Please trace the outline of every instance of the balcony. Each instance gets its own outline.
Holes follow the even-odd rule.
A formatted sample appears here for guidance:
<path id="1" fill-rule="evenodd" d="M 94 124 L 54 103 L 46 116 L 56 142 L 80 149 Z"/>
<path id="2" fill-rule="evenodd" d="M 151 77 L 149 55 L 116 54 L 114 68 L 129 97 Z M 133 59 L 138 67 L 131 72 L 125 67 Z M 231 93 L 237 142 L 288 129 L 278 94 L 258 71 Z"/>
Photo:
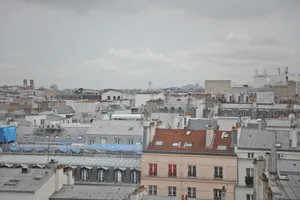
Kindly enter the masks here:
<path id="1" fill-rule="evenodd" d="M 245 184 L 250 187 L 254 186 L 253 185 L 253 177 L 249 176 L 245 176 Z"/>

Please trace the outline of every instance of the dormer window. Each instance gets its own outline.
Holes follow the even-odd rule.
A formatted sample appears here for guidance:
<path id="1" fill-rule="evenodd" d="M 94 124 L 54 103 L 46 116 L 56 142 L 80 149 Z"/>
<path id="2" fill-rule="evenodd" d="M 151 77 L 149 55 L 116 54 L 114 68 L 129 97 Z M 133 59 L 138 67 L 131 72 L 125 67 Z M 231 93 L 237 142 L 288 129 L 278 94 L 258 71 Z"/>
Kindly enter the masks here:
<path id="1" fill-rule="evenodd" d="M 227 132 L 223 132 L 222 135 L 222 139 L 225 139 L 229 137 L 227 136 L 229 136 Z"/>
<path id="2" fill-rule="evenodd" d="M 172 147 L 178 147 L 180 143 L 176 142 L 172 144 Z"/>
<path id="3" fill-rule="evenodd" d="M 184 147 L 188 147 L 191 148 L 192 147 L 192 143 L 190 143 L 186 142 L 184 146 Z"/>
<path id="4" fill-rule="evenodd" d="M 162 146 L 163 145 L 163 141 L 155 141 L 155 146 Z"/>

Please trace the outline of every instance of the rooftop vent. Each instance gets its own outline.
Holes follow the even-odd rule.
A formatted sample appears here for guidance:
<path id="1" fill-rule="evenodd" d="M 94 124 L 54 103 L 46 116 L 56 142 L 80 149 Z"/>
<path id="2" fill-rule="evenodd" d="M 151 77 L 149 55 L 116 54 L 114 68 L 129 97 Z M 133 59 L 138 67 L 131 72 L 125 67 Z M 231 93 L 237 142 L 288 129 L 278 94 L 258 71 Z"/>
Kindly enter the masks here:
<path id="1" fill-rule="evenodd" d="M 29 173 L 29 169 L 26 167 L 22 167 L 21 172 L 22 173 Z"/>
<path id="2" fill-rule="evenodd" d="M 163 145 L 163 141 L 155 141 L 155 146 L 162 146 Z"/>
<path id="3" fill-rule="evenodd" d="M 15 186 L 21 181 L 19 180 L 14 179 L 10 180 L 3 185 L 10 186 Z"/>

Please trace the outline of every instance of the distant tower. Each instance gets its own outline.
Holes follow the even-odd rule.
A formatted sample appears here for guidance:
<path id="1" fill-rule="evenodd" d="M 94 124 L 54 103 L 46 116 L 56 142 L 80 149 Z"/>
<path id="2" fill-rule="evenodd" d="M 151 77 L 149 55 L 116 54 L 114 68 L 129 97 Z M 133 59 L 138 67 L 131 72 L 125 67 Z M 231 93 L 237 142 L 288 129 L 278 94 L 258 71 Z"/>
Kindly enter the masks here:
<path id="1" fill-rule="evenodd" d="M 266 69 L 264 69 L 263 74 L 265 76 L 267 76 L 267 72 Z"/>
<path id="2" fill-rule="evenodd" d="M 149 87 L 150 89 L 152 85 L 152 83 L 151 79 L 148 83 Z"/>
<path id="3" fill-rule="evenodd" d="M 34 79 L 30 80 L 30 87 L 33 88 L 34 88 L 34 80 L 32 80 Z"/>
<path id="4" fill-rule="evenodd" d="M 23 79 L 23 87 L 27 87 L 27 79 Z"/>
<path id="5" fill-rule="evenodd" d="M 281 75 L 281 70 L 282 69 L 278 68 L 278 75 Z"/>

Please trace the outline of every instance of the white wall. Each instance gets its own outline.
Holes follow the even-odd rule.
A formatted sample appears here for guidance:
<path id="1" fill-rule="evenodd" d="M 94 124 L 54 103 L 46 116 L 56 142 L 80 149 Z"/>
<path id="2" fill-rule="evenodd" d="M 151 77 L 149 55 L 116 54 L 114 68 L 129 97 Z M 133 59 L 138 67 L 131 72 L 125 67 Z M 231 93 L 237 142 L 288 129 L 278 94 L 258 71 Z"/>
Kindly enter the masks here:
<path id="1" fill-rule="evenodd" d="M 114 95 L 115 96 L 117 101 L 119 95 L 121 100 L 122 99 L 123 99 L 125 95 L 126 94 L 124 94 L 120 92 L 113 91 L 109 91 L 102 94 L 102 100 L 108 101 L 106 100 L 108 100 L 108 96 L 112 97 L 111 98 L 112 101 L 113 99 Z"/>
<path id="2" fill-rule="evenodd" d="M 46 115 L 36 115 L 32 116 L 25 116 L 25 120 L 31 123 L 31 125 L 38 126 L 42 125 L 41 124 L 41 120 L 45 120 L 46 119 Z M 36 121 L 36 123 L 33 122 Z"/>
<path id="3" fill-rule="evenodd" d="M 152 99 L 154 100 L 159 99 L 165 100 L 164 99 L 164 93 L 161 93 L 157 94 L 136 94 L 135 97 L 135 106 L 138 107 L 144 105 L 146 105 L 146 102 Z"/>
<path id="4" fill-rule="evenodd" d="M 260 103 L 274 103 L 274 92 L 258 92 L 256 93 L 257 95 L 257 101 L 255 102 Z"/>
<path id="5" fill-rule="evenodd" d="M 232 126 L 236 126 L 236 122 L 237 123 L 239 119 L 236 117 L 227 117 L 229 118 L 223 117 L 217 117 L 217 116 L 213 118 L 217 119 L 217 123 L 219 126 L 219 130 L 226 131 L 230 131 L 232 130 Z"/>
<path id="6" fill-rule="evenodd" d="M 97 102 L 84 102 L 72 100 L 66 100 L 66 105 L 68 105 L 72 107 L 76 113 L 86 113 L 95 112 L 96 109 L 98 104 Z"/>

